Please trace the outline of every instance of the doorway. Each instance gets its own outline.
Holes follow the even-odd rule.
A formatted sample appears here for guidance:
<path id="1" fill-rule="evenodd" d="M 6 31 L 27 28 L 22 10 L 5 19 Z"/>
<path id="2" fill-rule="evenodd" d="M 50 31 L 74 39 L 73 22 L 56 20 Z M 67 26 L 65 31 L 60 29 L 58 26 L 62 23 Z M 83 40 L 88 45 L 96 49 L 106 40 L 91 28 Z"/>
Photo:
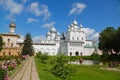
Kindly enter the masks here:
<path id="1" fill-rule="evenodd" d="M 79 56 L 78 50 L 75 54 L 77 55 L 75 56 Z"/>

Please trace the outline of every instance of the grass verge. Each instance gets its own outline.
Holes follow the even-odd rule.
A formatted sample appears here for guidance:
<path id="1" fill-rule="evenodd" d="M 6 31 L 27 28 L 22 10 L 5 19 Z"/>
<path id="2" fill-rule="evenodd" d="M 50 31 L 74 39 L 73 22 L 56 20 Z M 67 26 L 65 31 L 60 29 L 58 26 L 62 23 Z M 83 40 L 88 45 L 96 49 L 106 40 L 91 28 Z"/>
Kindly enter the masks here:
<path id="1" fill-rule="evenodd" d="M 50 68 L 51 70 L 51 65 L 48 63 L 41 63 L 38 58 L 34 57 L 35 59 L 35 61 L 38 73 L 40 80 L 60 80 L 60 79 L 56 77 L 52 74 L 51 75 Z"/>
<path id="2" fill-rule="evenodd" d="M 88 65 L 90 66 L 86 65 L 70 65 L 74 67 L 76 71 L 72 79 L 73 80 L 120 80 L 120 75 L 119 77 L 120 73 L 120 72 L 115 71 L 111 71 L 100 69 L 100 66 L 98 65 Z M 35 57 L 35 61 L 38 73 L 40 80 L 62 80 L 60 79 L 52 74 L 51 74 L 50 70 L 52 66 L 53 65 L 49 64 L 49 62 L 45 64 L 41 63 L 38 58 Z"/>

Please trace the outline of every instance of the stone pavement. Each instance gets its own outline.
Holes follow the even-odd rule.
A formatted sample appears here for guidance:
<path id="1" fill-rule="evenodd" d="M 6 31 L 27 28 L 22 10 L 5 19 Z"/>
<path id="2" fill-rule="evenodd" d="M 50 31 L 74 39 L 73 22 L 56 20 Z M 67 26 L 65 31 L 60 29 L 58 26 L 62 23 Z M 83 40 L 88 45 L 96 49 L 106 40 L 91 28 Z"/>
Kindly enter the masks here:
<path id="1" fill-rule="evenodd" d="M 25 63 L 21 69 L 11 80 L 40 80 L 38 76 L 38 75 L 35 64 L 34 59 L 34 57 L 30 57 Z"/>

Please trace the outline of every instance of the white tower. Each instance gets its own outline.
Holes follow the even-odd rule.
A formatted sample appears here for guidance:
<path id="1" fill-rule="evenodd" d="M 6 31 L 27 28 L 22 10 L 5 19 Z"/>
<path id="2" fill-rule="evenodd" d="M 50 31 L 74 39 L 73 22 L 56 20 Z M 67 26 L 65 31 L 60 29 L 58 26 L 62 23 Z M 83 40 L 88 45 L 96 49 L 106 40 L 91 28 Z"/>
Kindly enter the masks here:
<path id="1" fill-rule="evenodd" d="M 9 26 L 10 30 L 10 33 L 14 33 L 15 31 L 16 26 L 15 23 L 12 22 Z"/>

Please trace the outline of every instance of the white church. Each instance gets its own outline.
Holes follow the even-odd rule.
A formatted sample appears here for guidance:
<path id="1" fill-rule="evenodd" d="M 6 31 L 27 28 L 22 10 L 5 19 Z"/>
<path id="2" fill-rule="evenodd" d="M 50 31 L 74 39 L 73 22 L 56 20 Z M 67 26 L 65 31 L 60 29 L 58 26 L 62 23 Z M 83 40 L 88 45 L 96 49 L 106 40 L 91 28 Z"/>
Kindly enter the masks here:
<path id="1" fill-rule="evenodd" d="M 59 32 L 57 32 L 57 31 L 54 27 L 50 27 L 52 28 L 47 32 L 46 37 L 46 39 L 41 41 L 40 42 L 40 43 L 35 44 L 34 42 L 33 47 L 36 53 L 40 51 L 43 53 L 47 53 L 48 55 L 52 55 L 63 54 L 69 56 L 88 56 L 93 55 L 91 54 L 95 51 L 95 47 L 93 46 L 93 42 L 90 40 L 88 40 L 86 35 L 84 31 L 83 32 L 83 27 L 82 25 L 78 26 L 78 24 L 76 20 L 74 20 L 73 23 L 68 26 L 67 32 L 63 33 L 62 34 L 61 36 Z"/>

